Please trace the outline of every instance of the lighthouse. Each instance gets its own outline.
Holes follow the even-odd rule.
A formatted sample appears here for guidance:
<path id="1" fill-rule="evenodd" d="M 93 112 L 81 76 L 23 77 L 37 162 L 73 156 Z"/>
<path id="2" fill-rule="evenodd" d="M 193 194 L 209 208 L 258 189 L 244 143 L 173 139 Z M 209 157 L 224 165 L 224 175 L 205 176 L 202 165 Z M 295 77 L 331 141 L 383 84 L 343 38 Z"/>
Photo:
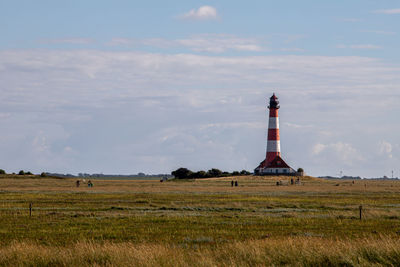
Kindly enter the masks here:
<path id="1" fill-rule="evenodd" d="M 274 93 L 269 100 L 269 113 L 267 142 L 266 157 L 259 165 L 255 170 L 255 174 L 290 174 L 295 173 L 295 170 L 290 167 L 281 157 L 280 145 L 279 126 L 279 120 L 278 111 L 280 107 L 278 99 Z"/>
<path id="2" fill-rule="evenodd" d="M 280 107 L 279 104 L 278 98 L 277 98 L 274 93 L 270 99 L 268 108 L 269 108 L 268 134 L 267 144 L 266 159 L 268 163 L 272 161 L 276 156 L 281 156 L 280 149 L 279 125 L 279 120 L 278 111 Z"/>

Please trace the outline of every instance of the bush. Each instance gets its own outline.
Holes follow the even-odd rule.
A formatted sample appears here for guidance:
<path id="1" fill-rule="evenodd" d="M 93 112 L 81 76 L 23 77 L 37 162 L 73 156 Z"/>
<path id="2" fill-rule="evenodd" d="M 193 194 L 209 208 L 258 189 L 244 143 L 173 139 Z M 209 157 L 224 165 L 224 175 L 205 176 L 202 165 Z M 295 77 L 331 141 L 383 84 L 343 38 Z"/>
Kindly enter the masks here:
<path id="1" fill-rule="evenodd" d="M 186 168 L 180 168 L 176 170 L 171 172 L 171 173 L 175 178 L 180 179 L 184 179 L 191 178 L 192 174 L 193 174 L 192 171 L 191 171 Z"/>
<path id="2" fill-rule="evenodd" d="M 197 172 L 193 172 L 190 170 L 186 168 L 180 168 L 176 170 L 171 172 L 171 173 L 175 178 L 180 179 L 184 179 L 193 178 L 191 179 L 204 178 L 223 177 L 245 175 L 250 175 L 251 173 L 245 170 L 240 171 L 242 172 L 235 171 L 231 173 L 224 171 L 223 173 L 221 170 L 214 168 L 211 169 L 206 172 L 202 170 Z"/>
<path id="3" fill-rule="evenodd" d="M 47 177 L 46 173 L 44 172 L 42 172 L 40 176 L 43 177 Z"/>
<path id="4" fill-rule="evenodd" d="M 218 169 L 213 168 L 207 172 L 210 177 L 220 177 L 222 175 L 222 171 Z"/>
<path id="5" fill-rule="evenodd" d="M 243 170 L 239 173 L 242 175 L 250 175 L 251 173 L 245 170 Z"/>
<path id="6" fill-rule="evenodd" d="M 34 175 L 29 171 L 24 174 L 26 175 Z"/>
<path id="7" fill-rule="evenodd" d="M 197 171 L 199 172 L 192 173 L 191 177 L 194 178 L 207 178 L 209 177 L 207 173 L 204 171 Z"/>
<path id="8" fill-rule="evenodd" d="M 25 175 L 25 172 L 22 170 L 20 170 L 18 174 L 19 175 Z"/>
<path id="9" fill-rule="evenodd" d="M 0 174 L 6 174 L 6 172 L 2 169 L 0 169 Z"/>

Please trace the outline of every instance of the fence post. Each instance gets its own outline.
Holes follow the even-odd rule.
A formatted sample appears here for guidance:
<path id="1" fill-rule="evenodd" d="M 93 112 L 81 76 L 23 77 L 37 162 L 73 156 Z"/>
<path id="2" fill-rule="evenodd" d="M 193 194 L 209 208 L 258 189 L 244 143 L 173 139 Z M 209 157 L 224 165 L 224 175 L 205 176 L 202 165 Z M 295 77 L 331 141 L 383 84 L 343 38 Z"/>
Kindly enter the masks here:
<path id="1" fill-rule="evenodd" d="M 362 205 L 360 205 L 359 208 L 359 219 L 362 220 Z"/>
<path id="2" fill-rule="evenodd" d="M 32 203 L 30 203 L 29 206 L 29 215 L 31 218 L 32 212 Z"/>

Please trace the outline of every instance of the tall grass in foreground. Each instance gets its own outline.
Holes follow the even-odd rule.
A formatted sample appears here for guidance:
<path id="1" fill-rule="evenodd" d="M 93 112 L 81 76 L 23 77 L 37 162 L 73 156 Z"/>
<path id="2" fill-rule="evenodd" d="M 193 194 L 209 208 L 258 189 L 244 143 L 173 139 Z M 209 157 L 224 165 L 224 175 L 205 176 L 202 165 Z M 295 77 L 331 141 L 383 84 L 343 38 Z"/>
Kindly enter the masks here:
<path id="1" fill-rule="evenodd" d="M 297 266 L 369 266 L 373 265 L 384 266 L 400 266 L 400 244 L 397 239 L 383 237 L 352 240 L 337 240 L 309 237 L 291 237 L 274 239 L 254 240 L 217 245 L 213 247 L 184 247 L 175 245 L 119 243 L 106 242 L 101 244 L 88 241 L 83 241 L 64 247 L 54 247 L 22 242 L 14 242 L 6 246 L 0 247 L 0 266 L 272 266 L 290 265 Z"/>

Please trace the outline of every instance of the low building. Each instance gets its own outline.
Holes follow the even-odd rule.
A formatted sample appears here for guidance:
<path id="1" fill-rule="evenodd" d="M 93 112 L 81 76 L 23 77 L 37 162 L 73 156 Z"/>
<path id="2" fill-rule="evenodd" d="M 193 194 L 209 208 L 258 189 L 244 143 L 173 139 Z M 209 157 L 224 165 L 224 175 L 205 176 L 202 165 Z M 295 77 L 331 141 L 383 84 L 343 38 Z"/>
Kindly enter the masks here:
<path id="1" fill-rule="evenodd" d="M 261 161 L 260 165 L 255 169 L 255 174 L 263 175 L 268 174 L 275 174 L 273 175 L 280 174 L 285 174 L 292 175 L 296 174 L 296 171 L 287 164 L 280 156 L 276 156 L 275 159 L 268 163 L 267 163 L 265 159 L 262 163 Z"/>

